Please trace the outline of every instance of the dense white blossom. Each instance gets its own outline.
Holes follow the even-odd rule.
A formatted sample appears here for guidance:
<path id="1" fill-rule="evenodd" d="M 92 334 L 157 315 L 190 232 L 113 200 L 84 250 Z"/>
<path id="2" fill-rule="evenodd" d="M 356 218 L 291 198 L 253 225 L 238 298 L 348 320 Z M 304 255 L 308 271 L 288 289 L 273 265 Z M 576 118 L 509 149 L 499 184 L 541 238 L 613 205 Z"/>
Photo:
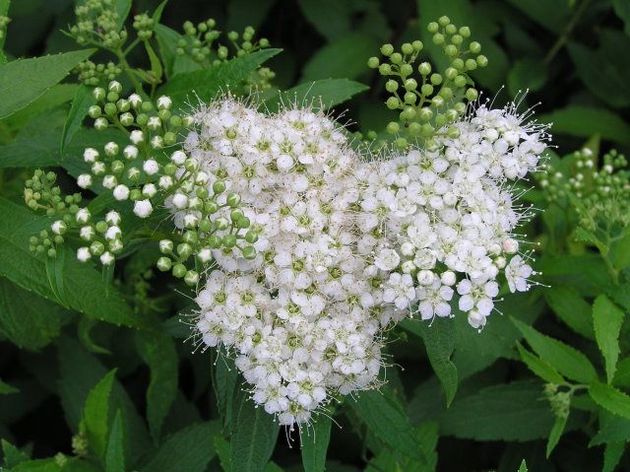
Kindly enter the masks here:
<path id="1" fill-rule="evenodd" d="M 312 411 L 329 401 L 331 392 L 346 394 L 373 386 L 382 364 L 382 331 L 387 325 L 417 312 L 423 320 L 452 316 L 451 305 L 458 305 L 474 328 L 481 328 L 492 311 L 499 288 L 497 281 L 503 267 L 511 290 L 526 290 L 532 270 L 517 253 L 519 245 L 512 232 L 523 216 L 514 206 L 509 181 L 524 177 L 535 168 L 545 147 L 545 131 L 525 124 L 512 108 L 491 111 L 482 105 L 467 119 L 457 123 L 458 137 L 437 137 L 427 146 L 365 162 L 351 147 L 346 132 L 324 114 L 307 109 L 287 109 L 268 116 L 229 97 L 202 108 L 194 116 L 195 128 L 183 143 L 186 153 L 206 171 L 209 190 L 218 179 L 242 199 L 242 210 L 258 233 L 256 259 L 246 261 L 237 250 L 213 250 L 212 255 L 217 264 L 197 298 L 199 309 L 196 327 L 205 346 L 222 347 L 233 353 L 236 365 L 252 388 L 252 398 L 285 425 L 308 422 Z M 167 202 L 179 227 L 195 216 L 187 192 L 176 192 Z M 177 163 L 186 157 L 177 152 L 170 158 Z"/>

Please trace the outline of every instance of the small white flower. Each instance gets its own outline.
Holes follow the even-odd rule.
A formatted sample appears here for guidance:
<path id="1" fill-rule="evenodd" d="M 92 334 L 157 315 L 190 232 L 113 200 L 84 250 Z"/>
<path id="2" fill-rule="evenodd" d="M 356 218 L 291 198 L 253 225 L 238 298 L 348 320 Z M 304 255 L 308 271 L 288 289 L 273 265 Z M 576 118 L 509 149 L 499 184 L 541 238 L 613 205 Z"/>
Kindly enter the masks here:
<path id="1" fill-rule="evenodd" d="M 400 257 L 396 251 L 392 249 L 381 249 L 378 253 L 374 261 L 375 266 L 382 270 L 387 271 L 392 271 L 399 265 L 400 261 Z"/>
<path id="2" fill-rule="evenodd" d="M 175 208 L 179 209 L 183 209 L 187 208 L 188 204 L 188 198 L 185 194 L 177 192 L 173 197 L 172 202 Z"/>
<path id="3" fill-rule="evenodd" d="M 55 234 L 59 235 L 63 235 L 66 231 L 67 227 L 66 223 L 62 220 L 56 220 L 56 221 L 52 223 L 51 228 L 52 232 Z"/>
<path id="4" fill-rule="evenodd" d="M 80 238 L 86 241 L 91 241 L 95 235 L 95 231 L 93 226 L 84 226 L 80 228 Z"/>
<path id="5" fill-rule="evenodd" d="M 91 216 L 90 211 L 86 208 L 82 208 L 77 211 L 77 212 L 75 216 L 77 223 L 84 224 L 88 222 Z"/>
<path id="6" fill-rule="evenodd" d="M 96 149 L 92 148 L 86 148 L 83 153 L 83 157 L 85 162 L 90 163 L 94 163 L 97 159 L 99 157 L 99 153 Z"/>
<path id="7" fill-rule="evenodd" d="M 145 199 L 146 200 L 140 200 L 135 202 L 133 211 L 138 217 L 142 218 L 146 218 L 151 215 L 153 209 L 152 205 L 150 201 Z"/>
<path id="8" fill-rule="evenodd" d="M 110 240 L 118 239 L 121 235 L 122 234 L 121 229 L 117 226 L 110 226 L 107 230 L 104 235 L 106 240 Z"/>
<path id="9" fill-rule="evenodd" d="M 179 166 L 183 165 L 185 162 L 187 158 L 186 154 L 182 151 L 178 150 L 171 155 L 171 161 L 175 164 Z"/>
<path id="10" fill-rule="evenodd" d="M 113 225 L 119 225 L 121 221 L 121 217 L 119 213 L 118 212 L 114 210 L 110 210 L 105 216 L 105 220 L 108 224 Z"/>
<path id="11" fill-rule="evenodd" d="M 90 252 L 88 247 L 79 247 L 77 251 L 77 259 L 82 262 L 85 262 L 89 260 L 92 256 Z"/>
<path id="12" fill-rule="evenodd" d="M 172 187 L 174 183 L 172 177 L 170 176 L 161 176 L 158 183 L 159 187 L 165 190 L 167 190 Z"/>
<path id="13" fill-rule="evenodd" d="M 92 176 L 89 174 L 82 174 L 78 176 L 77 181 L 77 185 L 82 188 L 86 189 L 92 185 Z"/>
<path id="14" fill-rule="evenodd" d="M 157 107 L 160 109 L 170 109 L 172 102 L 171 98 L 163 95 L 164 96 L 160 96 L 157 100 Z"/>
<path id="15" fill-rule="evenodd" d="M 104 148 L 105 152 L 105 154 L 111 157 L 115 156 L 117 155 L 119 151 L 119 147 L 117 143 L 113 142 L 110 142 L 106 143 Z"/>
<path id="16" fill-rule="evenodd" d="M 157 116 L 153 116 L 149 118 L 147 125 L 148 128 L 152 130 L 156 130 L 161 127 L 161 121 L 159 117 Z"/>
<path id="17" fill-rule="evenodd" d="M 130 134 L 130 141 L 135 145 L 137 145 L 143 142 L 144 142 L 144 133 L 140 130 L 132 130 Z"/>
<path id="18" fill-rule="evenodd" d="M 143 185 L 142 193 L 144 196 L 148 198 L 152 198 L 157 193 L 157 189 L 155 185 L 151 183 L 150 183 Z"/>
<path id="19" fill-rule="evenodd" d="M 113 263 L 115 259 L 113 255 L 109 251 L 105 251 L 100 257 L 100 260 L 103 265 L 109 265 Z"/>
<path id="20" fill-rule="evenodd" d="M 125 184 L 121 184 L 116 186 L 113 190 L 113 195 L 116 200 L 121 201 L 127 200 L 129 197 L 129 193 L 130 193 L 129 189 Z"/>
<path id="21" fill-rule="evenodd" d="M 131 160 L 136 159 L 139 153 L 139 152 L 138 148 L 134 145 L 128 145 L 124 148 L 123 153 L 123 155 L 126 159 Z"/>
<path id="22" fill-rule="evenodd" d="M 129 103 L 131 104 L 134 109 L 141 105 L 143 100 L 142 100 L 141 96 L 135 93 L 132 93 L 128 98 Z"/>
<path id="23" fill-rule="evenodd" d="M 158 171 L 159 173 L 159 165 L 156 160 L 152 159 L 147 159 L 143 164 L 143 169 L 146 174 L 150 176 L 155 175 Z"/>
<path id="24" fill-rule="evenodd" d="M 117 179 L 115 176 L 111 175 L 107 175 L 103 177 L 102 183 L 103 187 L 107 188 L 108 189 L 113 189 L 117 184 Z"/>

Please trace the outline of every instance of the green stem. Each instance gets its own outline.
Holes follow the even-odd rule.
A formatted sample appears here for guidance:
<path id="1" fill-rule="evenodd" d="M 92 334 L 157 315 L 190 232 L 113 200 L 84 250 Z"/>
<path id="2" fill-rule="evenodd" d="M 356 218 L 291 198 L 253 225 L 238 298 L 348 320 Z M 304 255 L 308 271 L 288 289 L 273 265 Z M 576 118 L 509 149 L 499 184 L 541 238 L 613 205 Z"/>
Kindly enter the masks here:
<path id="1" fill-rule="evenodd" d="M 590 2 L 590 0 L 584 0 L 578 7 L 575 11 L 573 16 L 567 24 L 561 35 L 559 36 L 554 44 L 547 54 L 544 59 L 544 63 L 548 65 L 562 48 L 568 40 L 571 33 L 574 28 Z"/>

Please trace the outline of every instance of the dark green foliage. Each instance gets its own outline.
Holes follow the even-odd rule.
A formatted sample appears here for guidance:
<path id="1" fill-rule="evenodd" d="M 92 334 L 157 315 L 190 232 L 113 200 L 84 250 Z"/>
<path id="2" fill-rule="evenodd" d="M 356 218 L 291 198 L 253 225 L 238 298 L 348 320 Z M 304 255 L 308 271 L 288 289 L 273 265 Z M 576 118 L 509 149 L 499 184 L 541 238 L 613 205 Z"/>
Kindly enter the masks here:
<path id="1" fill-rule="evenodd" d="M 15 472 L 54 472 L 359 471 L 574 471 L 579 470 L 630 471 L 630 324 L 630 232 L 626 224 L 609 225 L 611 210 L 629 207 L 619 196 L 611 203 L 588 177 L 580 195 L 570 183 L 580 169 L 575 151 L 586 146 L 595 169 L 603 167 L 611 148 L 630 153 L 630 0 L 225 0 L 217 2 L 178 0 L 112 0 L 117 17 L 111 29 L 134 31 L 134 16 L 146 12 L 151 37 L 128 52 L 91 42 L 79 46 L 60 30 L 72 32 L 74 0 L 0 0 L 0 16 L 12 18 L 7 26 L 0 20 L 0 469 Z M 448 65 L 424 26 L 442 14 L 467 27 L 481 44 L 489 66 L 469 73 L 477 88 L 499 105 L 516 98 L 524 111 L 533 105 L 539 120 L 550 124 L 556 148 L 549 152 L 550 175 L 562 173 L 563 181 L 545 188 L 542 176 L 526 198 L 546 212 L 522 230 L 533 242 L 540 285 L 529 294 L 506 294 L 482 333 L 469 328 L 464 315 L 431 323 L 408 319 L 390 332 L 382 387 L 330 403 L 303 432 L 282 430 L 261 407 L 256 408 L 232 360 L 223 352 L 197 350 L 189 328 L 193 291 L 181 283 L 151 270 L 157 249 L 144 244 L 151 236 L 128 242 L 117 264 L 117 278 L 75 260 L 75 240 L 53 260 L 29 252 L 29 237 L 52 222 L 22 205 L 22 187 L 35 167 L 56 170 L 64 193 L 77 191 L 73 178 L 85 171 L 82 149 L 124 139 L 119 131 L 98 132 L 83 125 L 94 100 L 88 82 L 103 80 L 95 65 L 111 61 L 125 70 L 116 76 L 128 93 L 135 89 L 153 97 L 168 92 L 179 112 L 226 92 L 242 97 L 255 88 L 260 109 L 273 112 L 283 103 L 312 104 L 342 118 L 359 137 L 386 138 L 385 126 L 397 118 L 385 106 L 384 79 L 365 65 L 383 43 L 425 42 L 419 60 L 431 60 L 439 69 Z M 222 55 L 217 48 L 194 54 L 187 42 L 195 39 L 180 28 L 185 19 L 197 25 L 212 16 L 223 33 L 252 25 L 270 44 L 240 55 L 238 44 Z M 84 194 L 91 210 L 132 211 L 96 188 Z M 585 224 L 585 215 L 596 214 L 602 201 L 606 212 L 593 224 Z M 156 213 L 149 223 L 157 233 L 166 213 Z M 78 69 L 95 74 L 78 80 Z"/>

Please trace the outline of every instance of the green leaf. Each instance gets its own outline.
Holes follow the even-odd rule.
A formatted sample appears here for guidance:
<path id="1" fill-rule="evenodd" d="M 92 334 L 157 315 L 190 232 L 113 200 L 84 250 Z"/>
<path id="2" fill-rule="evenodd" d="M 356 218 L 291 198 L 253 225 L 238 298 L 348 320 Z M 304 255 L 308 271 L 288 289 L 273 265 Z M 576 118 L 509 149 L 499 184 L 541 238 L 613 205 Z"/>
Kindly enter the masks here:
<path id="1" fill-rule="evenodd" d="M 630 440 L 630 420 L 610 413 L 605 409 L 600 409 L 599 414 L 599 430 L 589 443 L 589 447 L 608 443 L 625 442 Z"/>
<path id="2" fill-rule="evenodd" d="M 0 147 L 0 168 L 31 167 L 43 167 L 59 165 L 61 160 L 59 152 L 59 143 L 65 114 L 64 110 L 55 110 L 51 112 L 44 113 L 30 121 L 23 127 L 13 141 Z"/>
<path id="3" fill-rule="evenodd" d="M 621 144 L 628 146 L 630 145 L 630 125 L 623 120 L 620 116 L 604 108 L 591 107 L 578 105 L 571 105 L 567 107 L 548 114 L 539 116 L 538 121 L 545 123 L 552 123 L 551 131 L 555 134 L 565 134 L 573 136 L 588 138 L 595 134 L 599 134 L 603 138 Z"/>
<path id="4" fill-rule="evenodd" d="M 115 8 L 118 15 L 117 25 L 120 29 L 124 25 L 127 18 L 131 9 L 132 4 L 132 0 L 115 0 Z"/>
<path id="5" fill-rule="evenodd" d="M 233 414 L 233 402 L 235 397 L 234 392 L 236 387 L 238 376 L 236 368 L 232 360 L 222 356 L 218 353 L 219 357 L 215 365 L 214 374 L 212 378 L 218 409 L 223 421 L 225 428 L 231 425 Z"/>
<path id="6" fill-rule="evenodd" d="M 174 343 L 171 338 L 159 332 L 151 332 L 137 331 L 136 336 L 136 344 L 140 355 L 149 367 L 151 374 L 150 383 L 146 393 L 147 403 L 147 417 L 151 434 L 155 441 L 159 439 L 162 425 L 177 395 L 178 359 Z"/>
<path id="7" fill-rule="evenodd" d="M 577 333 L 589 339 L 594 339 L 594 334 L 590 304 L 583 298 L 577 290 L 569 286 L 557 285 L 553 285 L 543 291 L 546 301 L 554 312 L 563 322 Z"/>
<path id="8" fill-rule="evenodd" d="M 10 4 L 10 0 L 0 0 L 0 16 L 7 16 Z M 3 51 L 4 46 L 6 38 L 6 33 L 0 39 L 0 65 L 6 62 L 6 57 Z"/>
<path id="9" fill-rule="evenodd" d="M 612 383 L 615 374 L 617 362 L 620 353 L 619 342 L 619 336 L 624 319 L 624 312 L 604 295 L 602 294 L 595 299 L 593 306 L 593 321 L 596 341 L 605 361 L 605 366 L 608 383 Z"/>
<path id="10" fill-rule="evenodd" d="M 16 60 L 0 65 L 0 118 L 3 118 L 25 107 L 42 95 L 50 88 L 62 80 L 73 67 L 90 56 L 95 50 L 80 50 L 65 53 L 35 58 Z M 16 84 L 21 84 L 17 88 Z"/>
<path id="11" fill-rule="evenodd" d="M 29 460 L 29 455 L 25 452 L 19 449 L 4 439 L 0 440 L 2 446 L 3 460 L 3 467 L 10 469 L 18 465 L 19 463 L 24 462 Z"/>
<path id="12" fill-rule="evenodd" d="M 562 376 L 547 362 L 532 354 L 519 343 L 517 343 L 517 348 L 519 352 L 521 359 L 528 367 L 532 372 L 544 380 L 554 384 L 562 384 L 565 382 Z"/>
<path id="13" fill-rule="evenodd" d="M 605 264 L 601 257 L 596 254 L 592 254 L 570 255 L 564 254 L 560 256 L 545 255 L 538 260 L 540 269 L 545 275 L 545 281 L 553 286 L 558 285 L 568 286 L 574 288 L 584 297 L 595 297 L 609 288 L 613 284 Z"/>
<path id="14" fill-rule="evenodd" d="M 615 12 L 619 18 L 623 20 L 625 25 L 625 29 L 624 30 L 627 35 L 630 35 L 630 3 L 625 0 L 613 0 L 612 2 Z"/>
<path id="15" fill-rule="evenodd" d="M 104 458 L 109 434 L 110 402 L 110 398 L 115 377 L 116 369 L 107 373 L 92 389 L 89 393 L 86 400 L 83 412 L 83 424 L 84 424 L 89 446 L 94 453 L 100 458 Z"/>
<path id="16" fill-rule="evenodd" d="M 526 463 L 525 459 L 523 459 L 521 463 L 517 472 L 528 472 L 527 464 Z"/>
<path id="17" fill-rule="evenodd" d="M 367 61 L 378 49 L 380 41 L 372 35 L 358 32 L 353 32 L 340 38 L 318 50 L 308 61 L 303 70 L 302 81 L 310 81 L 329 78 L 341 78 L 354 79 L 367 72 Z"/>
<path id="18" fill-rule="evenodd" d="M 302 462 L 305 472 L 324 472 L 326 469 L 326 457 L 330 439 L 332 419 L 320 413 L 312 422 L 310 427 L 300 431 L 301 436 L 301 450 Z"/>
<path id="19" fill-rule="evenodd" d="M 95 99 L 90 88 L 82 84 L 77 90 L 75 95 L 63 129 L 60 146 L 60 155 L 63 156 L 65 148 L 72 140 L 77 132 L 81 127 L 82 122 L 87 114 L 89 107 L 95 103 Z"/>
<path id="20" fill-rule="evenodd" d="M 303 106 L 313 105 L 317 109 L 328 109 L 347 101 L 355 95 L 364 91 L 369 90 L 367 86 L 358 82 L 345 79 L 325 79 L 317 81 L 304 83 L 276 95 L 265 101 L 265 107 L 271 111 L 275 111 L 279 109 L 281 104 L 295 104 Z"/>
<path id="21" fill-rule="evenodd" d="M 548 459 L 555 448 L 561 437 L 565 429 L 566 424 L 568 417 L 566 416 L 556 416 L 555 420 L 549 435 L 546 448 L 546 456 Z"/>
<path id="22" fill-rule="evenodd" d="M 91 354 L 84 349 L 76 340 L 62 337 L 58 343 L 59 349 L 59 395 L 69 425 L 74 432 L 78 431 L 83 406 L 90 392 L 107 373 L 107 369 Z M 125 444 L 124 448 L 126 465 L 131 469 L 140 457 L 147 453 L 151 445 L 150 439 L 143 420 L 136 411 L 134 405 L 120 384 L 114 380 L 112 389 L 111 402 L 111 411 L 121 410 L 122 414 L 124 437 Z"/>
<path id="23" fill-rule="evenodd" d="M 0 258 L 3 262 L 0 268 L 0 274 L 27 290 L 32 291 L 49 300 L 56 301 L 55 294 L 51 288 L 46 274 L 45 259 L 35 256 L 28 248 L 28 238 L 51 223 L 50 218 L 38 217 L 25 208 L 0 197 Z M 133 313 L 121 294 L 112 289 L 106 295 L 106 289 L 99 273 L 89 265 L 78 262 L 70 251 L 63 253 L 64 263 L 63 283 L 69 307 L 90 317 L 111 323 L 133 327 L 147 326 L 146 318 Z"/>
<path id="24" fill-rule="evenodd" d="M 605 408 L 612 413 L 627 419 L 630 419 L 630 396 L 611 386 L 597 381 L 595 381 L 589 385 L 589 394 L 594 401 L 599 405 Z"/>
<path id="25" fill-rule="evenodd" d="M 617 443 L 612 443 L 606 444 L 604 455 L 604 463 L 602 468 L 602 472 L 614 472 L 626 449 L 626 445 L 625 442 L 619 442 Z"/>
<path id="26" fill-rule="evenodd" d="M 630 389 L 630 357 L 626 357 L 617 364 L 617 368 L 614 379 L 613 384 L 618 387 L 622 387 L 626 389 Z"/>
<path id="27" fill-rule="evenodd" d="M 202 102 L 208 102 L 220 93 L 240 85 L 254 71 L 267 60 L 278 54 L 282 50 L 269 48 L 235 58 L 210 68 L 176 75 L 160 89 L 160 93 L 171 96 L 176 106 L 182 106 L 189 100 L 196 101 L 197 97 Z"/>
<path id="28" fill-rule="evenodd" d="M 543 397 L 541 384 L 529 381 L 519 381 L 503 385 L 496 385 L 482 389 L 466 397 L 456 399 L 449 409 L 445 411 L 439 419 L 441 434 L 466 439 L 474 439 L 478 441 L 527 441 L 546 437 L 552 426 L 553 420 L 548 403 Z"/>
<path id="29" fill-rule="evenodd" d="M 46 115 L 59 112 L 65 112 L 65 103 L 72 101 L 80 85 L 63 83 L 53 86 L 40 97 L 24 108 L 14 113 L 9 117 L 3 120 L 7 125 L 15 130 L 19 130 L 19 135 L 23 135 L 22 129 L 27 124 L 33 122 L 39 117 L 39 128 L 49 123 L 43 119 Z"/>
<path id="30" fill-rule="evenodd" d="M 151 71 L 152 79 L 159 83 L 163 74 L 163 69 L 162 64 L 160 60 L 155 52 L 149 42 L 145 42 L 144 44 L 147 54 L 149 57 L 151 67 Z"/>
<path id="31" fill-rule="evenodd" d="M 458 385 L 458 375 L 457 368 L 451 359 L 453 353 L 455 349 L 455 332 L 456 326 L 451 319 L 435 318 L 430 324 L 426 322 L 418 320 L 403 320 L 400 326 L 419 336 L 423 339 L 429 360 L 434 371 L 440 381 L 445 394 L 447 407 L 451 404 L 455 396 Z"/>
<path id="32" fill-rule="evenodd" d="M 533 20 L 554 34 L 558 34 L 566 23 L 570 20 L 571 16 L 570 2 L 566 0 L 548 0 L 541 2 L 538 0 L 508 0 L 510 4 L 520 10 Z"/>
<path id="33" fill-rule="evenodd" d="M 542 61 L 536 59 L 527 58 L 516 61 L 510 70 L 507 80 L 509 93 L 512 97 L 516 97 L 519 92 L 523 92 L 527 90 L 532 91 L 537 91 L 541 89 L 547 80 L 547 68 Z"/>
<path id="34" fill-rule="evenodd" d="M 7 394 L 18 393 L 19 391 L 20 390 L 0 380 L 0 395 L 5 395 Z"/>
<path id="35" fill-rule="evenodd" d="M 166 438 L 158 450 L 140 470 L 142 472 L 178 472 L 182 471 L 191 472 L 205 472 L 209 463 L 216 455 L 213 438 L 221 432 L 220 424 L 215 421 L 191 425 Z"/>
<path id="36" fill-rule="evenodd" d="M 4 278 L 0 278 L 0 333 L 5 336 L 8 340 L 19 347 L 31 350 L 37 350 L 43 348 L 59 335 L 63 318 L 67 315 L 62 308 L 12 283 Z"/>
<path id="37" fill-rule="evenodd" d="M 394 450 L 425 464 L 429 463 L 422 449 L 418 448 L 414 429 L 402 407 L 386 389 L 382 389 L 382 392 L 374 390 L 362 392 L 357 396 L 356 401 L 349 399 L 348 404 L 374 435 Z"/>
<path id="38" fill-rule="evenodd" d="M 256 407 L 243 391 L 239 396 L 240 400 L 235 405 L 235 412 L 232 429 L 232 436 L 230 440 L 232 472 L 248 472 L 263 471 L 265 465 L 272 455 L 278 433 L 280 429 L 273 416 L 265 412 L 263 408 Z"/>
<path id="39" fill-rule="evenodd" d="M 536 353 L 558 371 L 559 373 L 568 378 L 579 382 L 588 383 L 597 379 L 597 372 L 591 363 L 585 355 L 574 348 L 554 339 L 540 333 L 533 328 L 513 318 L 513 322 Z"/>
<path id="40" fill-rule="evenodd" d="M 125 470 L 124 443 L 124 436 L 122 416 L 122 410 L 117 410 L 110 432 L 105 457 L 105 472 L 121 472 Z"/>
<path id="41" fill-rule="evenodd" d="M 351 19 L 352 11 L 349 2 L 341 2 L 333 0 L 299 0 L 300 6 L 305 17 L 317 30 L 321 34 L 328 40 L 334 40 L 338 38 L 351 30 Z"/>
<path id="42" fill-rule="evenodd" d="M 578 75 L 587 88 L 596 96 L 613 107 L 620 108 L 630 106 L 630 93 L 628 93 L 626 84 L 630 81 L 630 59 L 624 54 L 619 54 L 619 51 L 627 50 L 630 46 L 630 37 L 619 31 L 603 29 L 599 35 L 600 47 L 595 51 L 576 43 L 569 43 L 568 49 Z"/>
<path id="43" fill-rule="evenodd" d="M 57 303 L 66 308 L 68 308 L 68 304 L 65 291 L 64 278 L 64 269 L 66 258 L 65 254 L 66 250 L 65 245 L 60 245 L 57 249 L 57 256 L 54 258 L 46 258 L 45 262 L 46 274 L 47 275 L 50 287 Z"/>

